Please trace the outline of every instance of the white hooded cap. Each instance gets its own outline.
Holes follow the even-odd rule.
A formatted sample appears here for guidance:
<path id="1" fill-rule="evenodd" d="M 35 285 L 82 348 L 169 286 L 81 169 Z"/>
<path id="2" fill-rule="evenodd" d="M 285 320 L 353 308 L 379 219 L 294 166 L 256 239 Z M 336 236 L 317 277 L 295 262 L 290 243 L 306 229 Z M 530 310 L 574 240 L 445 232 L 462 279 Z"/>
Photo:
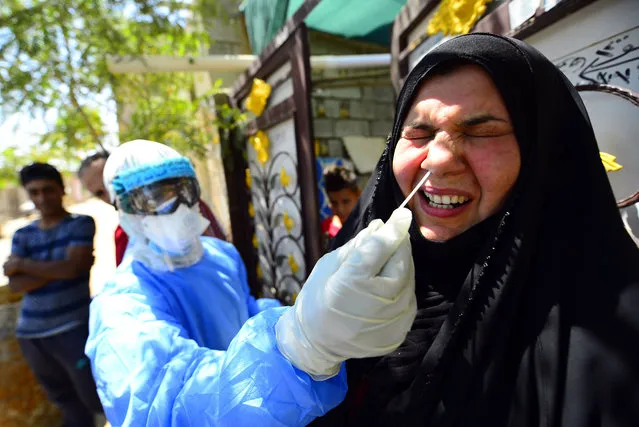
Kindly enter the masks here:
<path id="1" fill-rule="evenodd" d="M 123 144 L 116 148 L 109 156 L 103 171 L 103 177 L 104 183 L 108 191 L 111 202 L 115 203 L 115 191 L 112 184 L 116 176 L 125 172 L 147 165 L 160 163 L 165 160 L 184 158 L 179 152 L 168 146 L 153 141 L 137 139 Z"/>
<path id="2" fill-rule="evenodd" d="M 189 266 L 200 260 L 203 254 L 203 249 L 199 236 L 210 223 L 199 214 L 199 207 L 196 205 L 190 208 L 182 207 L 173 214 L 158 216 L 150 216 L 130 214 L 120 211 L 119 215 L 121 228 L 131 237 L 126 254 L 156 270 L 172 270 L 176 268 Z M 123 144 L 115 149 L 108 158 L 104 168 L 103 179 L 111 200 L 115 205 L 117 197 L 114 182 L 119 175 L 127 174 L 138 175 L 138 170 L 143 176 L 145 167 L 162 167 L 163 162 L 170 164 L 174 160 L 187 159 L 175 150 L 163 144 L 146 140 L 134 140 Z M 185 212 L 189 218 L 188 224 L 193 225 L 184 232 L 186 244 L 190 249 L 187 253 L 183 253 L 179 255 L 167 253 L 151 242 L 149 233 L 152 231 L 157 238 L 157 233 L 164 234 L 177 231 L 171 224 L 182 224 L 186 222 L 183 216 Z M 180 212 L 182 216 L 178 223 L 176 216 Z M 192 174 L 192 167 L 188 166 Z"/>

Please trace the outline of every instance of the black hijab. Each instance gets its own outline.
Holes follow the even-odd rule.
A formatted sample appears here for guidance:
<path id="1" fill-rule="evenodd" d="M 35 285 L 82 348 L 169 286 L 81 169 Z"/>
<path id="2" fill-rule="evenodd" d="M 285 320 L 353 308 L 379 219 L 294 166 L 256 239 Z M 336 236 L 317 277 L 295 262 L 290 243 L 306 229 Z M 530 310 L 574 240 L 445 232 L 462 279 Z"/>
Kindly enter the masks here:
<path id="1" fill-rule="evenodd" d="M 491 76 L 509 112 L 521 151 L 522 167 L 515 187 L 501 212 L 439 248 L 411 232 L 418 296 L 434 290 L 427 266 L 436 262 L 463 273 L 434 291 L 442 298 L 453 292 L 434 333 L 412 336 L 395 352 L 381 359 L 348 360 L 349 394 L 343 404 L 315 425 L 470 426 L 639 426 L 639 252 L 623 227 L 585 108 L 573 86 L 557 68 L 536 50 L 519 40 L 488 34 L 472 34 L 448 40 L 425 56 L 408 77 L 398 97 L 394 124 L 386 149 L 359 202 L 335 240 L 334 247 L 342 245 L 375 218 L 387 219 L 403 198 L 392 171 L 392 157 L 404 121 L 425 78 L 444 64 L 477 63 Z M 433 303 L 422 297 L 414 330 L 424 310 L 433 309 Z"/>

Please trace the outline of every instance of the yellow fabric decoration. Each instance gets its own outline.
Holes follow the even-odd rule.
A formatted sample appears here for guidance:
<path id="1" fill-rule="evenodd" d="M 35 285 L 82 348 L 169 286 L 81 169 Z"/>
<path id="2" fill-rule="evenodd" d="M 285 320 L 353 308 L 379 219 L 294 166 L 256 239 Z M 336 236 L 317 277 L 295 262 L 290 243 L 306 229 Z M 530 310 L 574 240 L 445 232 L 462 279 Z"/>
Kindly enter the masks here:
<path id="1" fill-rule="evenodd" d="M 263 275 L 262 270 L 260 265 L 258 264 L 256 268 L 256 274 L 259 280 L 263 278 Z"/>
<path id="2" fill-rule="evenodd" d="M 299 267 L 294 258 L 293 254 L 289 254 L 288 259 L 288 263 L 293 274 L 295 274 L 299 271 Z"/>
<path id="3" fill-rule="evenodd" d="M 245 172 L 246 174 L 246 179 L 245 177 L 247 189 L 251 189 L 252 187 L 252 180 L 251 173 L 249 168 L 246 168 Z"/>
<path id="4" fill-rule="evenodd" d="M 256 152 L 258 161 L 263 165 L 268 161 L 269 157 L 268 150 L 270 146 L 270 142 L 268 137 L 266 133 L 260 130 L 254 135 L 249 137 L 249 143 L 252 145 Z"/>
<path id="5" fill-rule="evenodd" d="M 602 152 L 600 152 L 600 157 L 605 168 L 606 172 L 613 172 L 621 170 L 623 166 L 617 163 L 616 160 L 616 156 L 614 156 L 608 153 Z"/>
<path id="6" fill-rule="evenodd" d="M 249 216 L 253 218 L 255 215 L 255 210 L 253 205 L 252 202 L 249 202 L 248 209 Z"/>
<path id="7" fill-rule="evenodd" d="M 291 217 L 289 216 L 288 212 L 284 212 L 283 217 L 283 223 L 288 233 L 289 232 L 290 233 L 293 228 L 295 224 Z"/>
<path id="8" fill-rule="evenodd" d="M 246 109 L 258 116 L 262 114 L 265 108 L 272 89 L 270 85 L 266 82 L 260 79 L 253 79 L 252 87 L 250 93 L 247 98 L 245 103 Z"/>
<path id="9" fill-rule="evenodd" d="M 288 187 L 288 186 L 290 183 L 290 177 L 287 173 L 285 168 L 283 167 L 282 167 L 279 178 L 280 182 L 284 188 Z"/>
<path id="10" fill-rule="evenodd" d="M 263 149 L 268 150 L 270 146 L 270 141 L 267 134 L 261 130 L 259 130 L 251 137 L 253 146 L 256 150 Z"/>
<path id="11" fill-rule="evenodd" d="M 427 34 L 431 36 L 441 31 L 445 35 L 452 35 L 465 34 L 469 33 L 472 28 L 480 17 L 485 13 L 486 8 L 486 4 L 492 0 L 443 0 L 440 4 L 438 9 L 434 15 L 428 23 Z"/>
<path id="12" fill-rule="evenodd" d="M 257 152 L 257 158 L 259 162 L 263 165 L 268 161 L 269 156 L 267 151 L 263 149 L 262 149 Z"/>
<path id="13" fill-rule="evenodd" d="M 259 244 L 258 245 L 258 240 L 256 234 L 254 234 L 252 240 L 253 247 L 256 249 L 258 248 Z"/>

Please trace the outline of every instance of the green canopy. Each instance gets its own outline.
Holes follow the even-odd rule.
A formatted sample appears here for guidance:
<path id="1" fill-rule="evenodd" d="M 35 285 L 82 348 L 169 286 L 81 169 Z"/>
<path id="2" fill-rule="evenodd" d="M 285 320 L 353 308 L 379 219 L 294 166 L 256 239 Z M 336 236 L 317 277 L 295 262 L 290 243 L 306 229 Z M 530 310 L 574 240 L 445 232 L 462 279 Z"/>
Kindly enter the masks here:
<path id="1" fill-rule="evenodd" d="M 361 40 L 386 46 L 390 46 L 392 25 L 394 19 L 407 0 L 322 0 L 309 15 L 305 21 L 308 27 L 315 30 L 345 37 Z M 305 0 L 288 0 L 287 17 L 289 19 Z"/>
<path id="2" fill-rule="evenodd" d="M 277 32 L 283 25 L 287 18 L 288 0 L 245 0 L 240 6 L 240 10 L 244 15 L 250 46 L 253 54 L 259 55 L 266 45 L 270 42 Z"/>
<path id="3" fill-rule="evenodd" d="M 390 46 L 390 39 L 393 20 L 407 0 L 322 0 L 309 15 L 305 21 L 308 27 L 314 30 L 386 46 Z M 290 18 L 305 0 L 245 0 L 239 8 L 244 14 L 251 47 L 254 54 L 259 54 L 283 25 L 286 19 Z"/>

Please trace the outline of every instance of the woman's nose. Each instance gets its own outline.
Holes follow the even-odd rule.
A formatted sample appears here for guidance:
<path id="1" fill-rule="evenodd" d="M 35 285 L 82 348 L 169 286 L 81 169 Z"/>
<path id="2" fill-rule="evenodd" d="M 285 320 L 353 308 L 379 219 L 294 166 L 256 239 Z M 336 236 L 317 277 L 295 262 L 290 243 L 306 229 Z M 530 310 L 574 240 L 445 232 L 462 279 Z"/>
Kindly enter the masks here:
<path id="1" fill-rule="evenodd" d="M 435 139 L 428 144 L 425 158 L 421 164 L 421 168 L 429 170 L 436 175 L 442 175 L 464 171 L 465 164 L 462 158 L 463 154 L 455 142 L 450 137 L 438 135 Z"/>

